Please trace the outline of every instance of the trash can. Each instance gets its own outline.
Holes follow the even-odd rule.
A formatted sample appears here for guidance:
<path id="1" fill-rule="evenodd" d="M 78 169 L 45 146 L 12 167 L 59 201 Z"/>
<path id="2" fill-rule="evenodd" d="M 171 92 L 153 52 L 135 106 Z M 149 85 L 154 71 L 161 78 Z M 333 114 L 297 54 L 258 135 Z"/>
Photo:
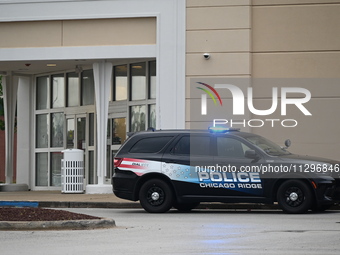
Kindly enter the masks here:
<path id="1" fill-rule="evenodd" d="M 61 179 L 62 193 L 84 193 L 84 151 L 79 149 L 66 149 L 61 152 L 65 155 L 61 161 L 62 169 Z"/>

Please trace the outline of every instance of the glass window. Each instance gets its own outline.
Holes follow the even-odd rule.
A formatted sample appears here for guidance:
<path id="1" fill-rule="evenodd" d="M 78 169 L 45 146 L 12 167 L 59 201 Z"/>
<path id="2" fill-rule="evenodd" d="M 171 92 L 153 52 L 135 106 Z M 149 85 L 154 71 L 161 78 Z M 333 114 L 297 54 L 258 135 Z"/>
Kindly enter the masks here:
<path id="1" fill-rule="evenodd" d="M 48 121 L 48 115 L 46 114 L 39 114 L 41 115 L 36 115 L 36 148 L 47 148 L 48 146 L 48 126 L 49 128 Z"/>
<path id="2" fill-rule="evenodd" d="M 89 151 L 88 156 L 89 154 L 89 167 L 88 174 L 89 176 L 88 181 L 89 179 L 88 183 L 91 184 L 95 184 L 96 180 L 95 178 L 94 161 L 94 151 Z"/>
<path id="3" fill-rule="evenodd" d="M 95 136 L 94 127 L 95 121 L 94 117 L 94 113 L 90 113 L 89 116 L 89 146 L 94 146 Z"/>
<path id="4" fill-rule="evenodd" d="M 52 152 L 51 155 L 51 175 L 52 173 L 51 180 L 51 186 L 61 186 L 61 161 L 63 157 L 62 153 L 60 152 Z"/>
<path id="5" fill-rule="evenodd" d="M 112 145 L 118 144 L 122 144 L 126 139 L 126 118 L 114 118 L 112 122 Z"/>
<path id="6" fill-rule="evenodd" d="M 67 76 L 67 106 L 79 106 L 79 75 L 76 73 L 68 73 Z"/>
<path id="7" fill-rule="evenodd" d="M 77 121 L 77 149 L 85 149 L 86 147 L 86 119 L 84 118 L 78 118 Z"/>
<path id="8" fill-rule="evenodd" d="M 74 148 L 74 139 L 75 125 L 75 121 L 72 117 L 72 119 L 67 119 L 67 148 Z"/>
<path id="9" fill-rule="evenodd" d="M 136 143 L 133 146 L 130 150 L 129 152 L 132 153 L 155 153 L 160 151 L 173 137 L 171 136 L 166 136 L 164 137 L 159 137 L 145 138 L 140 140 Z"/>
<path id="10" fill-rule="evenodd" d="M 149 98 L 151 99 L 155 99 L 156 97 L 156 61 L 152 61 L 150 62 L 149 63 Z"/>
<path id="11" fill-rule="evenodd" d="M 62 113 L 52 113 L 51 116 L 51 122 L 52 120 L 51 127 L 51 147 L 63 147 L 63 143 L 64 135 L 63 137 L 64 127 L 64 114 Z"/>
<path id="12" fill-rule="evenodd" d="M 48 91 L 49 77 L 45 76 L 47 77 L 39 77 L 37 78 L 36 93 L 36 109 L 39 110 L 43 109 L 47 109 L 48 105 Z"/>
<path id="13" fill-rule="evenodd" d="M 114 97 L 116 101 L 127 100 L 127 85 L 128 81 L 127 74 L 127 65 L 122 65 L 114 67 L 114 83 L 115 89 L 114 93 L 115 93 Z"/>
<path id="14" fill-rule="evenodd" d="M 131 100 L 142 100 L 146 99 L 146 64 L 144 63 L 139 63 L 135 64 L 131 64 Z"/>
<path id="15" fill-rule="evenodd" d="M 210 137 L 200 136 L 183 136 L 175 146 L 173 149 L 173 153 L 175 154 L 186 155 L 210 155 Z"/>
<path id="16" fill-rule="evenodd" d="M 252 136 L 244 137 L 253 144 L 260 148 L 268 154 L 273 156 L 277 156 L 286 155 L 291 154 L 289 153 L 291 152 L 287 151 L 278 145 L 271 141 L 263 137 L 253 135 L 255 136 Z"/>
<path id="17" fill-rule="evenodd" d="M 112 122 L 113 120 L 112 119 L 108 119 L 107 126 L 107 140 L 109 141 L 110 138 L 111 140 L 111 129 L 112 131 L 111 126 L 113 125 Z M 111 145 L 109 144 L 111 143 L 107 142 L 108 145 Z"/>
<path id="18" fill-rule="evenodd" d="M 106 154 L 107 152 L 106 159 L 106 177 L 111 179 L 112 175 L 111 176 L 111 171 L 110 171 L 112 167 L 111 165 L 112 161 L 111 154 L 110 156 L 111 152 L 111 147 L 112 146 L 108 145 L 106 147 Z"/>
<path id="19" fill-rule="evenodd" d="M 133 132 L 146 130 L 146 106 L 144 105 L 139 105 L 135 106 L 131 106 L 130 111 L 130 131 Z"/>
<path id="20" fill-rule="evenodd" d="M 94 103 L 94 97 L 95 93 L 94 86 L 94 81 L 93 70 L 86 70 L 82 72 L 82 84 L 81 91 L 82 105 L 93 105 Z"/>
<path id="21" fill-rule="evenodd" d="M 187 137 L 182 137 L 178 143 L 175 146 L 172 151 L 175 154 L 185 155 L 189 155 L 190 153 L 190 138 L 189 136 Z"/>
<path id="22" fill-rule="evenodd" d="M 52 108 L 57 108 L 64 107 L 64 83 L 65 79 L 64 78 L 64 74 L 60 74 L 56 75 L 53 75 L 52 78 Z"/>
<path id="23" fill-rule="evenodd" d="M 45 153 L 37 153 L 36 156 L 36 186 L 48 186 L 48 154 L 47 152 Z"/>
<path id="24" fill-rule="evenodd" d="M 245 158 L 245 151 L 250 149 L 249 147 L 240 141 L 232 138 L 226 137 L 217 137 L 217 156 L 220 156 L 230 158 Z"/>
<path id="25" fill-rule="evenodd" d="M 149 105 L 149 127 L 157 128 L 156 127 L 156 106 L 154 103 L 153 105 Z"/>

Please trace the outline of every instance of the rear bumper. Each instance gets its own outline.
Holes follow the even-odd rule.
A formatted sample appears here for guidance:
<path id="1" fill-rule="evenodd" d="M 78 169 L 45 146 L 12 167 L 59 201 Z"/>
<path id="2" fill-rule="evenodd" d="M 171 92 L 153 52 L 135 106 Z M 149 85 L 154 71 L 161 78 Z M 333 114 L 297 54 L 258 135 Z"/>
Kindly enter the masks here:
<path id="1" fill-rule="evenodd" d="M 138 197 L 135 191 L 137 182 L 139 178 L 136 174 L 130 171 L 123 171 L 116 169 L 115 168 L 114 176 L 113 174 L 112 181 L 113 193 L 118 197 L 124 199 L 133 201 L 137 201 Z"/>

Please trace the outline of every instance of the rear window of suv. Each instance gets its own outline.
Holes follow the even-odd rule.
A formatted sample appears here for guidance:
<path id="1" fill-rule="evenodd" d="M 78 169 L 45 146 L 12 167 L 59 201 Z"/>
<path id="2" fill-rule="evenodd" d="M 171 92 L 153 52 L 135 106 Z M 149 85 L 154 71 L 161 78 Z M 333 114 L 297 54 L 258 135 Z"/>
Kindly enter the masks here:
<path id="1" fill-rule="evenodd" d="M 209 155 L 210 153 L 210 137 L 206 136 L 183 136 L 175 146 L 172 152 L 173 154 L 184 155 Z"/>
<path id="2" fill-rule="evenodd" d="M 129 152 L 130 153 L 156 153 L 163 149 L 166 144 L 174 137 L 172 136 L 164 136 L 160 137 L 152 137 L 144 138 L 136 142 L 131 148 Z"/>

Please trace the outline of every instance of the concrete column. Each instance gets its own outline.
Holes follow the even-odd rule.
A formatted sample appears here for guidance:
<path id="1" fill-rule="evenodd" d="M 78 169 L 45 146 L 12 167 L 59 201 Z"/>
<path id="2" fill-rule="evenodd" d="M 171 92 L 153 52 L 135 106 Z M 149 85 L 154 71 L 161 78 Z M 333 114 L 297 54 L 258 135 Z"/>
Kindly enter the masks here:
<path id="1" fill-rule="evenodd" d="M 31 134 L 32 130 L 31 129 L 32 124 L 31 115 L 31 85 L 29 77 L 19 77 L 18 90 L 17 115 L 17 144 L 18 142 L 17 151 L 17 173 L 16 177 L 17 183 L 27 184 L 30 188 L 30 184 L 31 154 L 30 156 Z"/>
<path id="2" fill-rule="evenodd" d="M 3 87 L 4 105 L 5 134 L 5 170 L 6 184 L 9 184 L 13 183 L 13 168 L 14 146 L 14 133 L 15 115 L 17 95 L 18 83 L 18 77 L 13 77 L 10 72 L 7 76 L 3 77 L 2 83 Z"/>
<path id="3" fill-rule="evenodd" d="M 97 169 L 98 183 L 97 187 L 87 187 L 87 193 L 106 193 L 108 189 L 111 189 L 111 185 L 104 185 L 105 180 L 106 170 L 107 164 L 106 163 L 107 129 L 108 113 L 109 99 L 110 89 L 112 77 L 112 64 L 105 61 L 101 61 L 93 64 L 94 79 L 95 87 L 96 108 L 97 124 Z"/>

